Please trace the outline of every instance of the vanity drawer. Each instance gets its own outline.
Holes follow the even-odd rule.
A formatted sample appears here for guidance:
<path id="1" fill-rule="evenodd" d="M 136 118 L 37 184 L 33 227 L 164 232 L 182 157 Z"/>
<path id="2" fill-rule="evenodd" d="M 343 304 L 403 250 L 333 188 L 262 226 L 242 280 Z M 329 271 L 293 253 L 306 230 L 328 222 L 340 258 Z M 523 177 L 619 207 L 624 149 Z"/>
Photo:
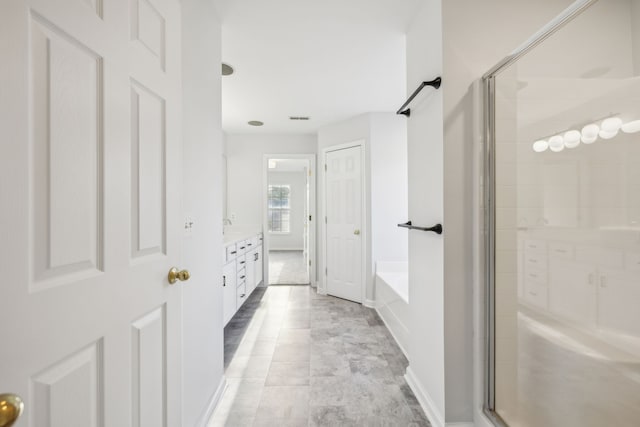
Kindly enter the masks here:
<path id="1" fill-rule="evenodd" d="M 241 269 L 238 269 L 237 274 L 237 279 L 238 283 L 245 281 L 246 277 L 246 270 L 243 266 Z"/>
<path id="2" fill-rule="evenodd" d="M 529 303 L 533 305 L 543 309 L 547 309 L 548 305 L 548 290 L 546 286 L 542 285 L 532 282 L 527 282 L 525 286 L 525 300 Z"/>
<path id="3" fill-rule="evenodd" d="M 244 240 L 237 243 L 238 249 L 238 253 L 241 254 L 245 253 L 248 249 L 248 244 L 247 246 L 248 241 L 246 240 Z"/>
<path id="4" fill-rule="evenodd" d="M 532 252 L 534 253 L 525 252 L 525 269 L 534 269 L 547 270 L 547 254 Z"/>
<path id="5" fill-rule="evenodd" d="M 247 297 L 244 281 L 241 284 L 237 286 L 236 295 L 236 305 L 238 308 L 246 301 Z"/>
<path id="6" fill-rule="evenodd" d="M 225 251 L 226 256 L 225 261 L 225 262 L 229 262 L 236 258 L 237 254 L 237 249 L 236 244 L 233 244 L 226 246 Z"/>
<path id="7" fill-rule="evenodd" d="M 568 243 L 560 242 L 551 242 L 549 250 L 549 256 L 556 258 L 570 259 L 574 259 L 574 254 L 575 250 L 573 245 Z"/>
<path id="8" fill-rule="evenodd" d="M 249 250 L 254 249 L 261 244 L 261 243 L 256 235 L 249 240 Z"/>
<path id="9" fill-rule="evenodd" d="M 239 256 L 238 256 L 236 260 L 237 271 L 239 272 L 246 267 L 246 256 L 247 255 L 243 254 Z"/>
<path id="10" fill-rule="evenodd" d="M 525 266 L 525 280 L 527 281 L 545 285 L 547 284 L 547 270 L 533 267 Z"/>
<path id="11" fill-rule="evenodd" d="M 264 240 L 264 236 L 263 233 L 260 233 L 257 235 L 258 245 L 262 245 Z"/>
<path id="12" fill-rule="evenodd" d="M 524 240 L 524 246 L 525 252 L 534 253 L 545 253 L 547 249 L 547 243 L 543 240 L 529 239 Z"/>

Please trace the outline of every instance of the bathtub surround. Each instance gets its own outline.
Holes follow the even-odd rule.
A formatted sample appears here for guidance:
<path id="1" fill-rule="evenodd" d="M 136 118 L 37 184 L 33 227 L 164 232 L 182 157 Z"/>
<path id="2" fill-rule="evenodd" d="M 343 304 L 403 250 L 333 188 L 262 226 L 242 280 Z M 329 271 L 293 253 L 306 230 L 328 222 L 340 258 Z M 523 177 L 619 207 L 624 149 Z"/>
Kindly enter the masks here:
<path id="1" fill-rule="evenodd" d="M 409 331 L 408 327 L 410 320 L 409 316 L 408 277 L 408 263 L 404 262 L 377 262 L 376 267 L 375 283 L 376 291 L 376 310 L 380 317 L 382 319 L 404 354 L 408 357 Z"/>

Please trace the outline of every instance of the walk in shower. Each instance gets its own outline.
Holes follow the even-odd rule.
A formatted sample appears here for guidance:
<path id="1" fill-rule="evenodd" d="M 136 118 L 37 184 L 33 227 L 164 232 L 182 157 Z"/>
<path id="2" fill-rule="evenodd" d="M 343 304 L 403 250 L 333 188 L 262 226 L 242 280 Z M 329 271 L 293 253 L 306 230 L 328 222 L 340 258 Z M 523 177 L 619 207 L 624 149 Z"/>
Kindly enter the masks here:
<path id="1" fill-rule="evenodd" d="M 485 77 L 486 141 L 485 201 L 487 208 L 486 276 L 488 296 L 487 393 L 486 408 L 496 421 L 511 426 L 573 427 L 640 426 L 640 0 L 600 0 L 578 2 L 517 54 L 505 60 Z"/>

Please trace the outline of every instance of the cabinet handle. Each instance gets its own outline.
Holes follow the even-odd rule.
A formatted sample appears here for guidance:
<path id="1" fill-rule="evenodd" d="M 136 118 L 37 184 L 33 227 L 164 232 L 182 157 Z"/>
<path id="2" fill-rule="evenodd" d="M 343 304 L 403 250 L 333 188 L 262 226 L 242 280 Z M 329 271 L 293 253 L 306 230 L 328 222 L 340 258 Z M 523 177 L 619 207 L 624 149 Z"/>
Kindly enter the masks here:
<path id="1" fill-rule="evenodd" d="M 529 291 L 529 294 L 533 296 L 537 296 L 538 295 L 537 292 Z"/>
<path id="2" fill-rule="evenodd" d="M 558 253 L 562 253 L 564 254 L 568 252 L 567 250 L 563 249 L 556 249 L 557 254 Z"/>
<path id="3" fill-rule="evenodd" d="M 529 259 L 529 262 L 533 263 L 537 263 L 537 260 L 533 259 Z"/>
<path id="4" fill-rule="evenodd" d="M 601 288 L 608 288 L 607 277 L 605 276 L 601 276 L 600 279 L 600 284 Z"/>
<path id="5" fill-rule="evenodd" d="M 250 244 L 249 242 L 248 246 L 252 246 L 251 242 Z"/>
<path id="6" fill-rule="evenodd" d="M 539 275 L 535 274 L 530 273 L 529 276 L 533 278 L 537 278 L 538 276 Z"/>
<path id="7" fill-rule="evenodd" d="M 588 276 L 588 284 L 592 285 L 594 281 L 594 277 L 593 273 L 590 273 Z"/>
<path id="8" fill-rule="evenodd" d="M 244 275 L 239 277 L 241 278 L 239 279 L 243 279 L 247 276 Z"/>
<path id="9" fill-rule="evenodd" d="M 254 261 L 258 261 L 259 257 L 258 253 L 254 254 Z"/>
<path id="10" fill-rule="evenodd" d="M 247 262 L 245 261 L 240 261 L 240 264 L 244 264 Z"/>
<path id="11" fill-rule="evenodd" d="M 242 294 L 241 297 L 242 298 L 244 298 L 246 294 Z"/>
<path id="12" fill-rule="evenodd" d="M 226 276 L 223 276 L 223 287 L 226 287 Z"/>
<path id="13" fill-rule="evenodd" d="M 235 254 L 238 252 L 236 251 L 231 251 L 230 254 Z"/>

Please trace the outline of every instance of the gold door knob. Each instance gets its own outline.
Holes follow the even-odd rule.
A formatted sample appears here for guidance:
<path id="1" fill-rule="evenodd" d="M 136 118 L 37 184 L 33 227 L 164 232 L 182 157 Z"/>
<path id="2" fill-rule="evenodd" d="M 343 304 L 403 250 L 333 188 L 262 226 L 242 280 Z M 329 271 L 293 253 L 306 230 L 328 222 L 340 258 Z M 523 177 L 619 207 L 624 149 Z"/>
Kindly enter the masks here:
<path id="1" fill-rule="evenodd" d="M 24 404 L 22 400 L 18 395 L 12 394 L 0 394 L 0 427 L 9 427 L 13 425 L 15 421 L 19 418 L 24 408 Z"/>
<path id="2" fill-rule="evenodd" d="M 189 280 L 190 276 L 190 274 L 188 270 L 179 270 L 175 267 L 172 267 L 169 272 L 168 275 L 168 280 L 170 284 L 174 284 L 177 280 L 184 281 Z"/>
<path id="3" fill-rule="evenodd" d="M 359 229 L 354 231 L 354 235 L 360 235 L 360 230 Z"/>

